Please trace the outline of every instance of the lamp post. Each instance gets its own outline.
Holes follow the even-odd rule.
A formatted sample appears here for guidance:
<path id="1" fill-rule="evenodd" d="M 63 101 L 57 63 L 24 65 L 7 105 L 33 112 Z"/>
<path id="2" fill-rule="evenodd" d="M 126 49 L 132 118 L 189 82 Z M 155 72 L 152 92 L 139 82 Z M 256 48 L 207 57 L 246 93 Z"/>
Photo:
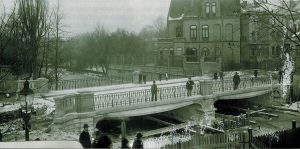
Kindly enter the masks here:
<path id="1" fill-rule="evenodd" d="M 33 100 L 34 91 L 29 88 L 29 83 L 27 79 L 24 83 L 24 87 L 19 93 L 21 100 L 21 106 L 20 113 L 23 120 L 24 121 L 23 128 L 25 131 L 25 140 L 28 141 L 29 141 L 29 131 L 31 128 L 30 120 L 31 116 L 31 111 L 33 110 L 32 106 Z"/>

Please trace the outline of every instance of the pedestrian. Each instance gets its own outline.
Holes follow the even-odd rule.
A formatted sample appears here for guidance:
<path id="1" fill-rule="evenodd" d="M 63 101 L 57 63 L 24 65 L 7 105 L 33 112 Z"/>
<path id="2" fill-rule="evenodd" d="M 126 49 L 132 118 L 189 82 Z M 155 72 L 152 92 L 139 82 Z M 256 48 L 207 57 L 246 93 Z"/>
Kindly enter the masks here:
<path id="1" fill-rule="evenodd" d="M 240 82 L 240 77 L 238 73 L 239 72 L 235 72 L 235 74 L 233 78 L 234 88 L 234 90 L 237 90 L 238 88 L 238 86 Z"/>
<path id="2" fill-rule="evenodd" d="M 282 70 L 279 70 L 278 74 L 279 72 L 279 83 L 281 83 L 282 82 L 283 72 Z"/>
<path id="3" fill-rule="evenodd" d="M 0 142 L 2 142 L 2 137 L 1 128 L 0 131 Z"/>
<path id="4" fill-rule="evenodd" d="M 122 138 L 121 145 L 121 149 L 130 149 L 129 144 L 128 146 L 129 141 L 125 138 Z"/>
<path id="5" fill-rule="evenodd" d="M 257 78 L 258 74 L 258 70 L 254 70 L 254 77 Z"/>
<path id="6" fill-rule="evenodd" d="M 139 76 L 139 84 L 143 83 L 142 82 L 142 73 L 140 71 Z"/>
<path id="7" fill-rule="evenodd" d="M 218 74 L 216 73 L 214 73 L 214 80 L 217 80 L 218 78 Z"/>
<path id="8" fill-rule="evenodd" d="M 187 82 L 186 85 L 187 92 L 187 96 L 191 96 L 192 91 L 194 83 L 191 79 L 191 77 L 189 77 Z"/>
<path id="9" fill-rule="evenodd" d="M 159 72 L 159 81 L 163 80 L 162 79 L 162 74 L 163 73 Z"/>
<path id="10" fill-rule="evenodd" d="M 146 75 L 144 74 L 143 77 L 143 81 L 145 85 L 146 83 Z"/>
<path id="11" fill-rule="evenodd" d="M 111 148 L 112 146 L 112 142 L 110 138 L 107 133 L 108 131 L 108 126 L 104 123 L 99 122 L 96 125 L 97 130 L 98 128 L 98 132 L 96 132 L 96 139 L 97 139 L 93 145 L 93 148 Z"/>
<path id="12" fill-rule="evenodd" d="M 165 76 L 166 81 L 168 81 L 168 73 L 166 71 Z"/>
<path id="13" fill-rule="evenodd" d="M 157 100 L 157 86 L 154 80 L 153 83 L 151 87 L 151 93 L 152 97 L 151 95 L 151 101 L 158 101 Z M 154 99 L 155 97 L 155 100 Z"/>
<path id="14" fill-rule="evenodd" d="M 136 137 L 133 143 L 132 149 L 143 149 L 143 145 L 142 138 L 143 135 L 141 133 L 137 133 Z"/>
<path id="15" fill-rule="evenodd" d="M 79 139 L 79 141 L 83 147 L 84 148 L 91 148 L 91 143 L 90 136 L 88 130 L 88 126 L 89 128 L 88 124 L 84 124 L 83 128 L 85 129 L 81 132 Z"/>
<path id="16" fill-rule="evenodd" d="M 220 72 L 219 73 L 220 79 L 223 80 L 224 79 L 224 75 L 222 71 Z"/>

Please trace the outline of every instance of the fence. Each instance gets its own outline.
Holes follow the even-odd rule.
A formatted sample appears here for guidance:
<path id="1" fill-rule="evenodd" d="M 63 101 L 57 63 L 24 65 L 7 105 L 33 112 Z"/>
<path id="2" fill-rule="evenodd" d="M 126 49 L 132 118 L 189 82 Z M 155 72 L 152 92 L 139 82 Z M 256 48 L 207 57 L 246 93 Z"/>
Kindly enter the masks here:
<path id="1" fill-rule="evenodd" d="M 140 90 L 114 93 L 104 94 L 95 95 L 94 97 L 95 109 L 104 109 L 114 107 L 119 107 L 132 105 L 144 103 L 148 102 L 152 102 L 151 96 L 151 92 L 150 88 L 145 90 Z M 185 85 L 181 85 L 179 86 L 175 86 L 159 88 L 157 94 L 157 100 L 160 101 L 168 100 L 181 99 L 187 96 L 187 92 L 186 87 Z M 194 84 L 194 88 L 192 91 L 192 96 L 196 95 L 200 95 L 200 86 L 199 82 Z"/>
<path id="2" fill-rule="evenodd" d="M 101 78 L 89 79 L 80 79 L 62 80 L 58 81 L 58 85 L 57 89 L 55 88 L 55 84 L 54 83 L 51 87 L 50 85 L 50 90 L 61 90 L 71 89 L 84 88 L 88 87 L 103 86 L 115 84 L 113 83 L 117 81 L 115 81 L 106 77 L 99 77 Z"/>
<path id="3" fill-rule="evenodd" d="M 236 132 L 232 133 L 216 134 L 202 135 L 198 133 L 192 136 L 191 140 L 190 140 L 186 142 L 177 142 L 179 143 L 164 146 L 163 149 L 182 148 L 194 148 L 223 149 L 228 149 L 233 148 L 237 149 L 246 148 L 246 146 L 249 146 L 249 137 L 247 133 L 243 132 Z"/>
<path id="4" fill-rule="evenodd" d="M 238 89 L 245 89 L 255 87 L 262 87 L 272 85 L 272 79 L 268 77 L 261 77 L 257 78 L 245 78 L 241 79 L 241 80 L 238 86 Z M 216 93 L 221 92 L 234 90 L 233 88 L 234 86 L 234 82 L 231 80 L 217 80 L 219 81 L 214 81 L 213 86 L 213 92 Z"/>
<path id="5" fill-rule="evenodd" d="M 300 126 L 299 128 L 281 131 L 278 131 L 274 133 L 255 137 L 252 138 L 252 146 L 255 148 L 300 148 L 300 143 L 299 139 L 300 135 Z"/>

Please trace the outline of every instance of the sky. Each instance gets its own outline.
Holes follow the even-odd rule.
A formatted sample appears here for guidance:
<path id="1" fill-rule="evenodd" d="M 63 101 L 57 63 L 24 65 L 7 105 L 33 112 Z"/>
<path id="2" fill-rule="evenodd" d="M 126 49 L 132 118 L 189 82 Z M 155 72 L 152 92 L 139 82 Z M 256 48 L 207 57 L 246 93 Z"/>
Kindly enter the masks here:
<path id="1" fill-rule="evenodd" d="M 155 19 L 159 17 L 167 18 L 168 11 L 171 0 L 59 0 L 61 9 L 63 14 L 63 25 L 66 26 L 65 29 L 70 36 L 93 31 L 95 27 L 99 25 L 103 26 L 111 31 L 113 31 L 119 28 L 125 29 L 131 32 L 138 32 L 144 27 L 148 25 L 152 25 Z M 2 1 L 6 9 L 12 6 L 13 0 L 0 0 L 0 5 Z M 50 7 L 57 6 L 57 0 L 49 0 Z"/>

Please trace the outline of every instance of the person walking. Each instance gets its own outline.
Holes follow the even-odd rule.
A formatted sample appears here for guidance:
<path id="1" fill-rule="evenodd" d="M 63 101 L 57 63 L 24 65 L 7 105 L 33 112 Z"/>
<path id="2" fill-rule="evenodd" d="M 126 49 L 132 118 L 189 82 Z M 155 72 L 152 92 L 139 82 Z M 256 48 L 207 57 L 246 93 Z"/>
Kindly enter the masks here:
<path id="1" fill-rule="evenodd" d="M 216 73 L 214 73 L 214 80 L 218 80 L 218 74 Z"/>
<path id="2" fill-rule="evenodd" d="M 257 78 L 258 74 L 258 70 L 254 70 L 254 77 Z"/>
<path id="3" fill-rule="evenodd" d="M 152 97 L 151 95 L 151 101 L 158 101 L 157 100 L 157 86 L 154 80 L 153 83 L 151 87 L 151 93 Z M 155 97 L 155 100 L 154 99 Z"/>
<path id="4" fill-rule="evenodd" d="M 162 74 L 163 73 L 159 72 L 159 81 L 163 80 L 162 79 Z"/>
<path id="5" fill-rule="evenodd" d="M 125 138 L 122 138 L 121 145 L 121 149 L 130 149 L 129 144 L 128 146 L 129 141 Z"/>
<path id="6" fill-rule="evenodd" d="M 145 85 L 146 83 L 146 74 L 143 74 L 143 81 Z"/>
<path id="7" fill-rule="evenodd" d="M 140 133 L 137 133 L 136 137 L 133 143 L 132 149 L 143 149 L 143 145 L 142 136 L 144 136 Z"/>
<path id="8" fill-rule="evenodd" d="M 165 76 L 166 81 L 168 81 L 168 73 L 166 71 Z"/>
<path id="9" fill-rule="evenodd" d="M 236 72 L 233 78 L 234 88 L 234 90 L 237 90 L 238 88 L 238 86 L 240 82 L 240 77 L 238 73 L 239 72 Z"/>
<path id="10" fill-rule="evenodd" d="M 88 124 L 84 124 L 83 128 L 85 129 L 81 132 L 79 139 L 79 141 L 83 147 L 84 148 L 91 148 L 91 143 L 90 136 L 88 130 L 88 126 L 89 128 Z"/>
<path id="11" fill-rule="evenodd" d="M 2 142 L 2 137 L 1 128 L 0 131 L 0 142 Z"/>
<path id="12" fill-rule="evenodd" d="M 187 82 L 186 85 L 187 92 L 187 96 L 191 96 L 192 91 L 194 83 L 191 79 L 191 77 L 189 77 Z"/>
<path id="13" fill-rule="evenodd" d="M 224 75 L 222 71 L 220 72 L 219 73 L 220 79 L 223 80 L 224 79 Z"/>
<path id="14" fill-rule="evenodd" d="M 95 140 L 93 144 L 93 148 L 111 148 L 112 142 L 108 135 L 107 136 L 105 128 L 102 128 L 97 131 L 96 132 L 96 136 Z"/>

